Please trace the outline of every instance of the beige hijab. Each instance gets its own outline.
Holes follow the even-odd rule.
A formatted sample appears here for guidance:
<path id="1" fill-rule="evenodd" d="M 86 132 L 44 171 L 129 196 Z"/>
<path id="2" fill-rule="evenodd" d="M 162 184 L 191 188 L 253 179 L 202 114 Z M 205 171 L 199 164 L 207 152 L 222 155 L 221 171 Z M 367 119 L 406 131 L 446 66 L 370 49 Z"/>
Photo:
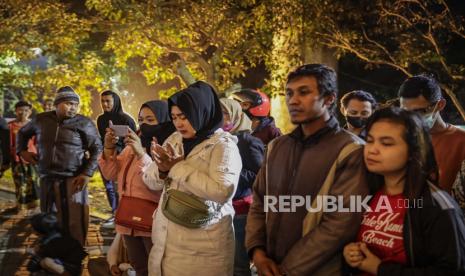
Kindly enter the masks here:
<path id="1" fill-rule="evenodd" d="M 223 108 L 226 110 L 230 117 L 233 124 L 233 128 L 230 132 L 234 134 L 241 131 L 247 131 L 251 132 L 252 130 L 252 122 L 242 110 L 242 109 L 240 105 L 237 101 L 230 99 L 224 98 L 220 98 L 220 102 Z"/>

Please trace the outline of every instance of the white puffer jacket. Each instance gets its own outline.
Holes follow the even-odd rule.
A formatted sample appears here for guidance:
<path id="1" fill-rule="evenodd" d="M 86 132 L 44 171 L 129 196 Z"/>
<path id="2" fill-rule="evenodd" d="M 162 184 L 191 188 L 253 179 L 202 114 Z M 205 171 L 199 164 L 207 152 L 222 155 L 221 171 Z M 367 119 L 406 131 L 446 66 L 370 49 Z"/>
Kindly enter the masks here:
<path id="1" fill-rule="evenodd" d="M 189 229 L 168 220 L 160 209 L 155 212 L 152 233 L 153 246 L 149 258 L 149 276 L 162 275 L 166 276 L 177 275 L 232 275 L 234 259 L 234 235 L 232 221 L 234 214 L 234 210 L 232 206 L 232 198 L 236 190 L 242 165 L 238 149 L 236 145 L 237 141 L 235 137 L 219 128 L 212 136 L 195 147 L 186 159 L 176 164 L 170 171 L 168 177 L 172 178 L 171 187 L 192 194 L 202 199 L 216 215 L 207 226 L 197 229 Z M 157 190 L 164 189 L 165 181 L 159 178 L 157 165 L 154 161 L 144 169 L 143 180 L 150 189 Z M 172 144 L 177 154 L 183 154 L 182 136 L 176 131 L 165 141 L 164 145 Z M 163 195 L 159 205 L 163 206 Z"/>

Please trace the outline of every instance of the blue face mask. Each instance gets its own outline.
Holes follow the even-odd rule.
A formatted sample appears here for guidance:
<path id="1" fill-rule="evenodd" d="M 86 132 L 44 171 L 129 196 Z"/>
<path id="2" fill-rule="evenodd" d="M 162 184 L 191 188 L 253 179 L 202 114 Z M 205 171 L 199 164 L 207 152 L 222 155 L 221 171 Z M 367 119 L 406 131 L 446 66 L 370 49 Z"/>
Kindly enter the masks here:
<path id="1" fill-rule="evenodd" d="M 422 117 L 426 126 L 428 130 L 431 130 L 433 127 L 437 118 L 436 110 L 437 104 L 436 104 L 432 112 L 426 115 L 423 115 Z"/>

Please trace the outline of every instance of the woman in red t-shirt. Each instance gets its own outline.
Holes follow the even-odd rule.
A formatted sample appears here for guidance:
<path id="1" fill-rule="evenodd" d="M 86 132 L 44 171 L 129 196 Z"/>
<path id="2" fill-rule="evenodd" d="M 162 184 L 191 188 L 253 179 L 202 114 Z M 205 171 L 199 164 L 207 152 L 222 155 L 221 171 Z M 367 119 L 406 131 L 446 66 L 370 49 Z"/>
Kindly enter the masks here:
<path id="1" fill-rule="evenodd" d="M 343 254 L 346 262 L 352 269 L 352 274 L 373 275 L 462 275 L 465 270 L 465 226 L 463 220 L 463 215 L 457 205 L 448 194 L 437 188 L 437 167 L 434 157 L 430 138 L 420 118 L 412 113 L 398 108 L 391 107 L 376 111 L 367 126 L 367 141 L 364 151 L 364 161 L 369 172 L 368 177 L 373 196 L 369 204 L 370 208 L 364 215 L 356 241 L 345 246 Z"/>

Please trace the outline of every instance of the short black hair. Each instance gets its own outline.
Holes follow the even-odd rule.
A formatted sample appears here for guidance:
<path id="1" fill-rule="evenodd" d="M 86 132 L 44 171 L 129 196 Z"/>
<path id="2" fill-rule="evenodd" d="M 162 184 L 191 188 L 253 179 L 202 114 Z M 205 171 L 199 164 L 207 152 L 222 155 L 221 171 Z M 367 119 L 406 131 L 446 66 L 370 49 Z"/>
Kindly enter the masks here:
<path id="1" fill-rule="evenodd" d="M 26 106 L 32 109 L 32 105 L 29 102 L 21 100 L 17 102 L 14 107 L 15 107 L 15 109 Z"/>
<path id="2" fill-rule="evenodd" d="M 117 93 L 113 92 L 115 91 L 110 90 L 106 90 L 102 92 L 101 95 L 102 96 L 106 96 L 110 95 L 112 96 Z"/>
<path id="3" fill-rule="evenodd" d="M 320 96 L 325 96 L 333 94 L 337 98 L 338 92 L 337 79 L 337 75 L 335 70 L 326 65 L 322 64 L 306 64 L 296 68 L 288 74 L 286 84 L 292 81 L 301 77 L 313 77 L 317 80 L 317 84 Z M 336 100 L 330 109 L 332 109 L 337 101 Z"/>
<path id="4" fill-rule="evenodd" d="M 375 110 L 377 106 L 377 102 L 371 93 L 361 90 L 355 90 L 345 94 L 341 99 L 340 104 L 345 108 L 347 107 L 350 101 L 350 100 L 354 99 L 358 100 L 362 102 L 366 101 L 370 103 L 373 111 Z"/>
<path id="5" fill-rule="evenodd" d="M 425 74 L 419 74 L 406 79 L 400 87 L 398 92 L 398 96 L 402 98 L 416 98 L 422 95 L 427 101 L 431 103 L 435 103 L 439 101 L 443 98 L 439 84 L 433 76 Z"/>

